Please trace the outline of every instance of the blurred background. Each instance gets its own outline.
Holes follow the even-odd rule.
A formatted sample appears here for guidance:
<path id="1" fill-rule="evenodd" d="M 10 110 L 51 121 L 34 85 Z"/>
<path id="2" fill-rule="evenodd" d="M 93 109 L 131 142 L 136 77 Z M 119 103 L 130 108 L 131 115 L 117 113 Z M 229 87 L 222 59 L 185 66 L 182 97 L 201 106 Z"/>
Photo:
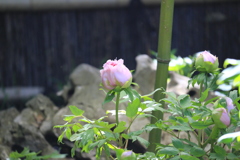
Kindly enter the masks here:
<path id="1" fill-rule="evenodd" d="M 123 58 L 127 67 L 132 70 L 136 67 L 135 57 L 140 54 L 146 54 L 151 55 L 151 51 L 157 51 L 160 4 L 160 0 L 0 0 L 0 110 L 4 109 L 21 102 L 25 102 L 25 100 L 38 93 L 43 93 L 50 97 L 57 104 L 61 104 L 61 99 L 56 98 L 56 92 L 60 90 L 67 81 L 69 75 L 79 64 L 86 63 L 98 68 L 102 68 L 102 64 L 108 59 Z M 240 59 L 240 0 L 175 0 L 174 20 L 173 24 L 172 45 L 172 49 L 176 49 L 176 55 L 184 57 L 188 56 L 200 51 L 208 50 L 219 58 L 220 67 L 226 58 L 231 58 Z M 17 108 L 21 108 L 20 104 Z"/>

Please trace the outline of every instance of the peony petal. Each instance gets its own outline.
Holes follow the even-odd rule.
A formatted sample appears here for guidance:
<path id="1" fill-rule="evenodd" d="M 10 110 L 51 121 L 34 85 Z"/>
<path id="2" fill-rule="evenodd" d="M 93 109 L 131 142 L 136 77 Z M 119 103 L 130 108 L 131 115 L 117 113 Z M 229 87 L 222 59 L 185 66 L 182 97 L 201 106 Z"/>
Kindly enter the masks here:
<path id="1" fill-rule="evenodd" d="M 224 109 L 223 111 L 220 119 L 222 122 L 223 123 L 227 126 L 231 125 L 230 124 L 230 118 L 226 110 Z"/>

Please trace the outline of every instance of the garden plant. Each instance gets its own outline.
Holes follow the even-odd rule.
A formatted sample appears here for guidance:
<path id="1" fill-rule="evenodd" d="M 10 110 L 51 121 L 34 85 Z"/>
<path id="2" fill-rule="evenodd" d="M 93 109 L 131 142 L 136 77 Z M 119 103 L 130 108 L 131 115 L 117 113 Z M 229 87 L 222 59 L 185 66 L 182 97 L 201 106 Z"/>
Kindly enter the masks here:
<path id="1" fill-rule="evenodd" d="M 80 148 L 82 152 L 89 152 L 96 149 L 96 159 L 103 157 L 109 160 L 113 159 L 120 160 L 133 160 L 137 159 L 142 160 L 166 159 L 173 160 L 206 160 L 210 159 L 223 160 L 231 159 L 235 160 L 240 159 L 240 132 L 237 132 L 240 124 L 240 106 L 239 101 L 240 99 L 238 91 L 233 89 L 222 96 L 211 95 L 218 87 L 218 83 L 230 82 L 234 78 L 238 78 L 234 83 L 239 89 L 239 76 L 235 75 L 228 79 L 221 79 L 222 75 L 219 66 L 218 58 L 207 51 L 202 51 L 194 58 L 190 76 L 189 86 L 199 86 L 199 97 L 192 99 L 188 94 L 178 95 L 172 92 L 167 92 L 166 87 L 170 57 L 172 21 L 174 0 L 162 0 L 161 5 L 161 10 L 158 53 L 155 58 L 158 62 L 156 74 L 155 90 L 147 95 L 142 95 L 138 93 L 136 88 L 140 86 L 132 81 L 132 73 L 124 64 L 124 59 L 108 60 L 100 71 L 102 80 L 101 89 L 106 93 L 106 97 L 103 101 L 103 108 L 105 103 L 115 103 L 115 110 L 106 111 L 106 116 L 96 119 L 89 119 L 84 116 L 84 111 L 74 106 L 68 106 L 73 114 L 64 116 L 65 124 L 54 126 L 62 130 L 62 134 L 57 139 L 61 143 L 65 137 L 75 144 L 71 153 L 73 157 L 77 148 Z M 151 118 L 151 122 L 138 131 L 131 131 L 132 123 L 142 117 L 147 118 Z M 130 142 L 138 141 L 148 149 L 145 153 L 135 153 L 127 147 Z M 163 131 L 171 135 L 171 143 L 167 144 L 161 144 L 161 131 Z M 104 120 L 110 115 L 115 117 L 116 123 L 110 123 Z M 119 121 L 119 114 L 123 114 L 128 118 L 129 122 Z M 149 133 L 149 140 L 142 138 L 141 134 L 145 132 Z M 125 109 L 119 109 L 120 102 L 128 105 Z M 167 119 L 163 119 L 163 114 L 171 114 Z M 181 137 L 182 133 L 185 133 L 186 137 Z"/>
<path id="2" fill-rule="evenodd" d="M 69 115 L 64 118 L 66 124 L 54 127 L 64 129 L 59 138 L 60 143 L 65 135 L 74 144 L 72 151 L 73 157 L 76 148 L 81 148 L 83 152 L 88 152 L 96 149 L 96 157 L 99 158 L 103 155 L 108 159 L 116 159 L 120 160 L 129 159 L 184 159 L 194 160 L 201 159 L 216 159 L 220 160 L 229 159 L 240 159 L 239 153 L 240 143 L 234 138 L 238 137 L 238 132 L 234 133 L 239 125 L 239 112 L 240 106 L 238 102 L 240 99 L 237 90 L 232 90 L 226 97 L 214 96 L 209 99 L 209 94 L 218 87 L 216 82 L 219 76 L 218 59 L 207 51 L 202 51 L 196 58 L 194 62 L 194 69 L 189 85 L 198 85 L 200 88 L 200 97 L 193 99 L 187 94 L 179 96 L 162 88 L 157 89 L 148 95 L 140 95 L 134 88 L 139 86 L 132 82 L 132 76 L 131 72 L 123 63 L 123 59 L 115 60 L 109 60 L 103 65 L 103 69 L 100 71 L 102 80 L 102 89 L 107 91 L 103 104 L 115 102 L 116 109 L 106 112 L 113 114 L 116 119 L 116 123 L 110 124 L 104 120 L 105 116 L 94 121 L 84 116 L 84 111 L 79 109 L 75 106 L 68 106 L 73 115 Z M 151 143 L 140 136 L 143 132 L 148 132 L 154 129 L 159 129 L 164 131 L 172 136 L 172 143 L 165 145 L 157 142 L 154 152 L 149 151 L 143 154 L 134 153 L 132 150 L 128 150 L 128 142 L 137 140 L 146 147 Z M 141 130 L 130 132 L 133 121 L 137 121 L 141 117 L 153 117 L 157 122 L 144 126 Z M 167 120 L 158 119 L 150 113 L 155 110 L 171 114 Z M 162 92 L 166 97 L 157 102 L 151 98 L 152 94 Z M 119 121 L 118 114 L 124 114 L 129 118 L 129 123 Z M 119 103 L 127 103 L 126 110 L 118 110 Z M 182 138 L 180 132 L 185 132 L 188 138 Z M 166 106 L 161 105 L 160 101 L 164 101 Z M 74 119 L 79 121 L 71 123 Z"/>

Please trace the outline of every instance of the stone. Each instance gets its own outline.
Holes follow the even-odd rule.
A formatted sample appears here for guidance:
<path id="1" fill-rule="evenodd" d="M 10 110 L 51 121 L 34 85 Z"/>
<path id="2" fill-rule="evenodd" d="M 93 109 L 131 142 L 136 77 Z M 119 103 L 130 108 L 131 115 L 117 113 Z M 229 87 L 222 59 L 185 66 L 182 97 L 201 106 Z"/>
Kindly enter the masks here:
<path id="1" fill-rule="evenodd" d="M 10 153 L 11 151 L 10 147 L 2 145 L 0 145 L 0 152 L 1 150 L 0 155 L 0 159 L 3 160 L 7 160 L 5 159 L 9 158 Z"/>
<path id="2" fill-rule="evenodd" d="M 39 95 L 33 98 L 26 103 L 26 106 L 34 111 L 33 116 L 35 118 L 37 127 L 39 127 L 41 132 L 41 133 L 45 134 L 50 131 L 52 131 L 53 124 L 52 123 L 52 119 L 55 114 L 58 110 L 58 109 L 52 101 L 47 97 L 41 94 L 39 94 Z"/>
<path id="3" fill-rule="evenodd" d="M 136 58 L 137 65 L 136 67 L 136 71 L 133 76 L 134 83 L 135 82 L 141 87 L 137 90 L 141 93 L 140 94 L 144 95 L 150 93 L 154 90 L 155 77 L 156 73 L 156 63 L 147 55 L 138 55 Z"/>
<path id="4" fill-rule="evenodd" d="M 58 92 L 58 96 L 62 96 L 66 102 L 70 97 L 71 97 L 74 92 L 75 87 L 80 86 L 84 86 L 92 84 L 99 84 L 101 83 L 100 70 L 90 65 L 86 64 L 81 64 L 75 68 L 71 74 L 70 74 L 68 83 L 62 88 L 64 89 Z"/>
<path id="5" fill-rule="evenodd" d="M 72 82 L 73 86 L 83 86 L 95 83 L 98 83 L 98 85 L 101 81 L 99 69 L 96 68 L 90 65 L 86 64 L 81 64 L 73 70 L 73 71 L 70 75 L 69 80 Z"/>
<path id="6" fill-rule="evenodd" d="M 14 136 L 19 134 L 19 126 L 13 121 L 15 117 L 16 117 L 20 114 L 18 110 L 16 108 L 12 107 L 2 111 L 0 111 L 0 118 L 1 116 L 0 123 L 0 144 L 8 146 L 12 146 L 14 143 L 13 135 Z"/>
<path id="7" fill-rule="evenodd" d="M 15 123 L 19 125 L 18 135 L 17 133 L 14 137 L 13 135 L 13 143 L 18 145 L 22 147 L 27 147 L 32 151 L 39 152 L 40 150 L 43 155 L 54 153 L 53 152 L 55 151 L 47 141 L 41 132 L 39 132 L 39 129 L 40 125 L 37 119 L 35 118 L 36 116 L 35 112 L 30 108 L 25 108 L 14 120 Z"/>

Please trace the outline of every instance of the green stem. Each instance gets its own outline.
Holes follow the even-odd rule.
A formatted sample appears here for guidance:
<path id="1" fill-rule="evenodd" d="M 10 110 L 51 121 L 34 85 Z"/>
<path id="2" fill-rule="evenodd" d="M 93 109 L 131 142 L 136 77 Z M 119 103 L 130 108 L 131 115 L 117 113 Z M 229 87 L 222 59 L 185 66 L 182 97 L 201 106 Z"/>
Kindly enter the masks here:
<path id="1" fill-rule="evenodd" d="M 173 15 L 174 7 L 174 0 L 161 0 L 160 24 L 159 31 L 158 53 L 157 58 L 158 62 L 155 81 L 155 89 L 159 88 L 163 88 L 166 90 L 167 81 L 168 75 L 168 63 L 166 62 L 170 61 L 171 44 L 172 32 Z M 149 140 L 150 144 L 148 148 L 148 151 L 153 152 L 155 152 L 156 147 L 156 143 L 160 143 L 161 137 L 161 130 L 159 129 L 153 129 L 149 134 Z M 153 111 L 152 115 L 156 117 L 157 117 L 157 119 L 153 118 L 151 118 L 151 122 L 152 124 L 156 123 L 158 119 L 163 119 L 163 113 L 160 111 Z M 158 101 L 162 99 L 166 97 L 165 96 L 162 92 L 156 92 L 153 97 L 157 103 Z M 162 100 L 162 105 L 164 108 L 164 103 Z"/>
<path id="2" fill-rule="evenodd" d="M 212 129 L 212 131 L 210 135 L 207 140 L 206 140 L 202 146 L 203 150 L 205 148 L 210 141 L 216 139 L 216 137 L 217 137 L 219 132 L 219 128 L 215 125 Z M 213 146 L 212 144 L 211 147 Z"/>
<path id="3" fill-rule="evenodd" d="M 117 92 L 116 103 L 116 122 L 118 127 L 119 122 L 118 115 L 119 104 L 120 98 L 120 92 Z"/>

